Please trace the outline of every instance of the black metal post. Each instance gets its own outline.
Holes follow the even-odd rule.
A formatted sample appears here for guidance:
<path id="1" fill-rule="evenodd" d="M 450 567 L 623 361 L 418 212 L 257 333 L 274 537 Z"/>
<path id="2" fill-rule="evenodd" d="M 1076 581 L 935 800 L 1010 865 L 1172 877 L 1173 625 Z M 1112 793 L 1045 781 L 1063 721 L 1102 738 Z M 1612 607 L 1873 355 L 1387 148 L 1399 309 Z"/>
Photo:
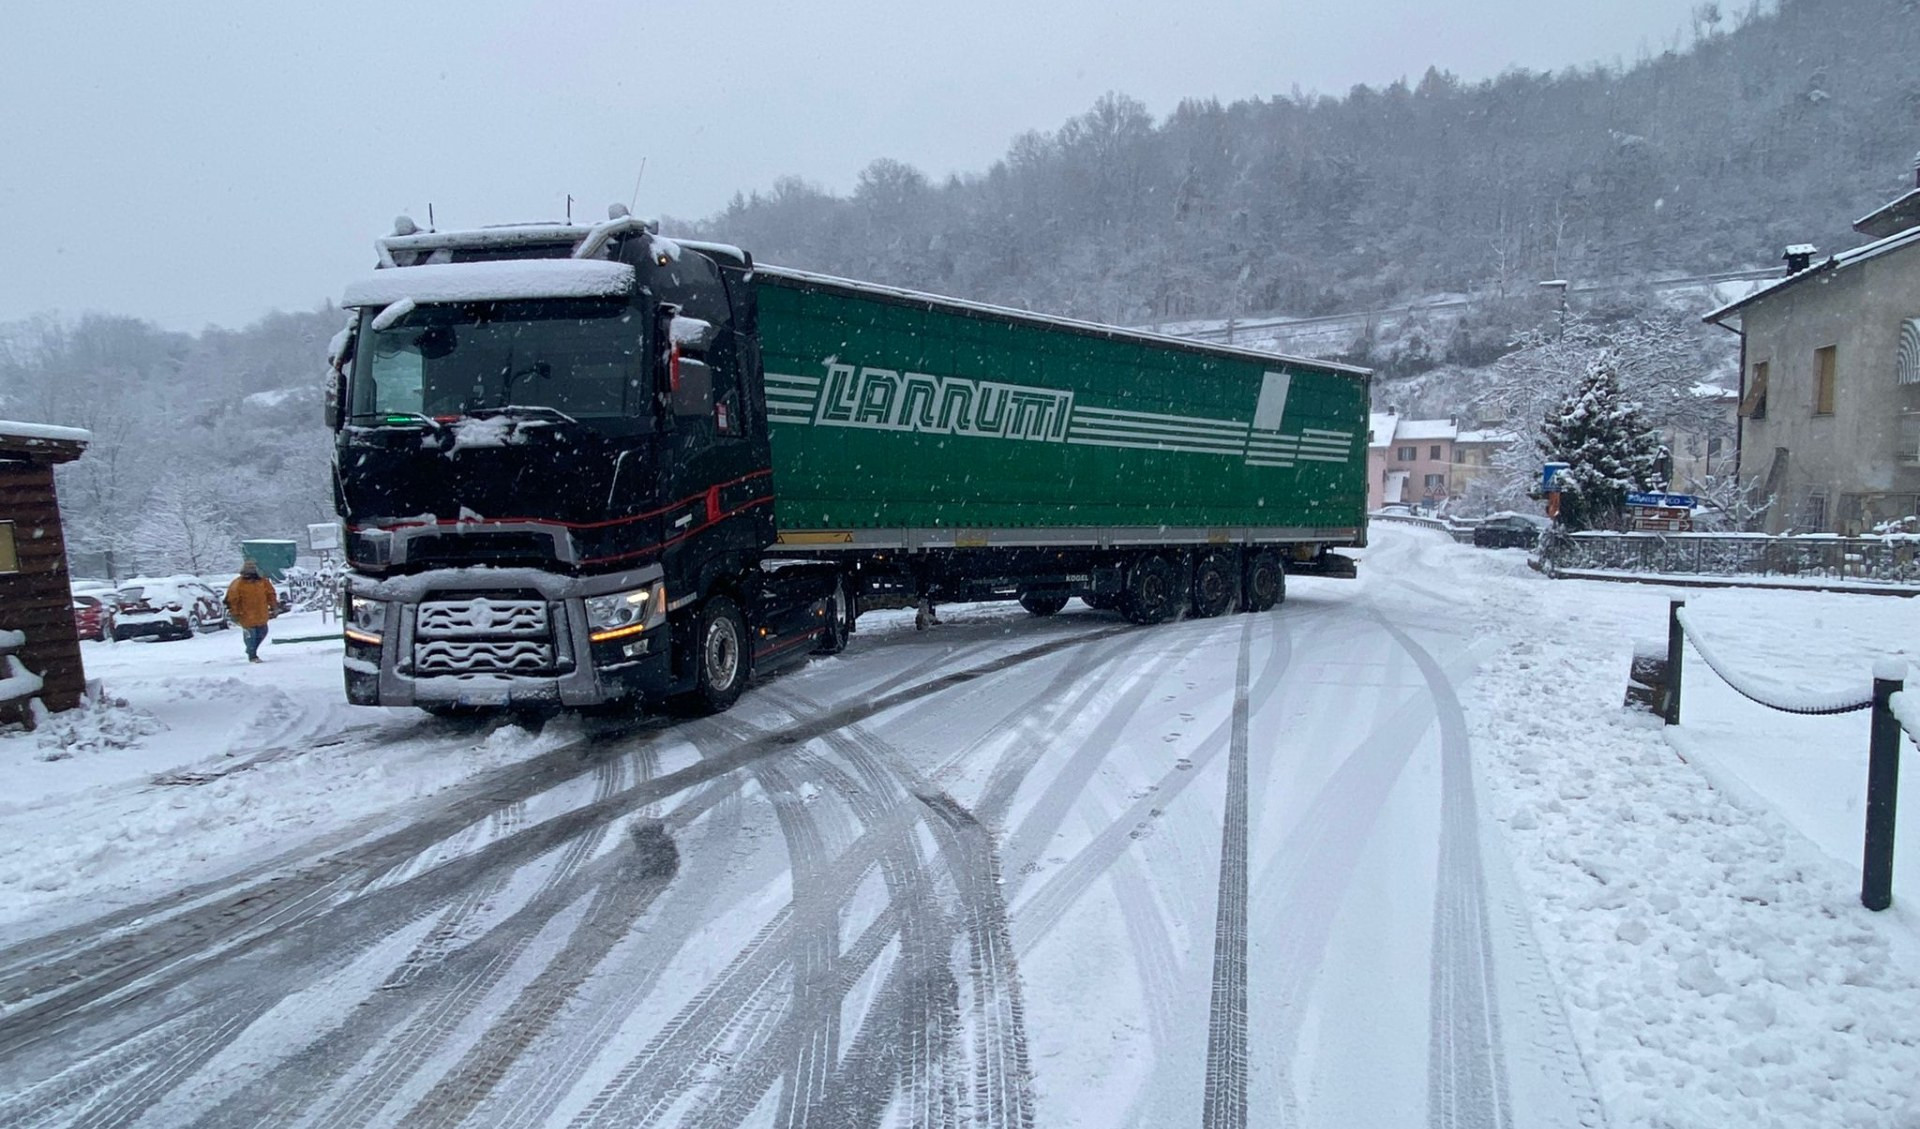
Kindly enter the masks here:
<path id="1" fill-rule="evenodd" d="M 1662 713 L 1665 724 L 1676 725 L 1680 723 L 1683 660 L 1684 656 L 1684 630 L 1680 623 L 1679 612 L 1685 605 L 1685 600 L 1671 600 L 1670 604 L 1667 654 L 1666 693 Z"/>
<path id="2" fill-rule="evenodd" d="M 1904 680 L 1876 677 L 1874 681 L 1861 902 L 1868 910 L 1883 911 L 1891 905 L 1896 805 L 1902 735 L 1901 727 L 1890 706 L 1890 697 L 1903 689 Z"/>

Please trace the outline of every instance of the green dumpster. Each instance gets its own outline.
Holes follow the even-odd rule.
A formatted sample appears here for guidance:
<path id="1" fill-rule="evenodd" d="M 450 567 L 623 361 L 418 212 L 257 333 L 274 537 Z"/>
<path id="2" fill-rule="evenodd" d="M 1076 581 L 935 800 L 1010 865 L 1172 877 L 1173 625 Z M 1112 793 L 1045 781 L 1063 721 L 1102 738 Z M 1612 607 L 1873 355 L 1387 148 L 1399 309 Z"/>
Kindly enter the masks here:
<path id="1" fill-rule="evenodd" d="M 294 540 L 266 539 L 252 539 L 241 542 L 243 558 L 253 560 L 264 576 L 275 581 L 281 580 L 286 569 L 294 566 L 298 546 Z"/>

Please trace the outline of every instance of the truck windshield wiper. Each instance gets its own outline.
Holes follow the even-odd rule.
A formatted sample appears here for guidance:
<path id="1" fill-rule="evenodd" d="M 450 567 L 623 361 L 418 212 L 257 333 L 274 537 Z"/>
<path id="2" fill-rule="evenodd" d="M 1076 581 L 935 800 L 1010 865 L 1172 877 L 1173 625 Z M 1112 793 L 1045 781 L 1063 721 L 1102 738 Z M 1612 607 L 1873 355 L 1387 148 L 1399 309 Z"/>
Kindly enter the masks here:
<path id="1" fill-rule="evenodd" d="M 378 411 L 372 412 L 356 413 L 350 417 L 350 422 L 413 426 L 436 427 L 440 424 L 434 418 L 421 413 L 408 411 Z"/>
<path id="2" fill-rule="evenodd" d="M 570 424 L 579 424 L 577 419 L 555 408 L 542 405 L 500 405 L 502 406 L 469 409 L 465 414 L 472 417 L 480 418 L 502 415 L 518 418 L 542 418 L 558 420 Z"/>

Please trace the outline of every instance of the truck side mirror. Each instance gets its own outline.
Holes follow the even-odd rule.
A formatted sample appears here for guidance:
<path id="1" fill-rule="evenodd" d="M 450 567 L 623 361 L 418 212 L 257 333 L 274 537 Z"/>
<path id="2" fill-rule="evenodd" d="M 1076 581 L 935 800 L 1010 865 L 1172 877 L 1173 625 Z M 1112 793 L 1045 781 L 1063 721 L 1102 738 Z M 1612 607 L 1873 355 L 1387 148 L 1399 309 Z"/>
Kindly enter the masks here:
<path id="1" fill-rule="evenodd" d="M 328 373 L 324 402 L 324 423 L 331 430 L 338 432 L 344 424 L 348 396 L 347 373 L 353 360 L 357 338 L 357 322 L 351 320 L 330 345 L 327 359 Z"/>

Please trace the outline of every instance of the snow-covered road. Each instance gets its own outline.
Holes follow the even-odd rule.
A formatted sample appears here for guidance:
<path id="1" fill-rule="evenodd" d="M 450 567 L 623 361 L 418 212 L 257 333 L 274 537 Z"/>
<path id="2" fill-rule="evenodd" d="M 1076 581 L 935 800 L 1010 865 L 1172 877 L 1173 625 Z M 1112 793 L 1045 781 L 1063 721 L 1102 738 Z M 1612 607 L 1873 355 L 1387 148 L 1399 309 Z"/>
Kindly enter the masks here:
<path id="1" fill-rule="evenodd" d="M 762 684 L 728 715 L 699 721 L 554 728 L 527 757 L 413 802 L 404 817 L 351 824 L 275 860 L 223 867 L 205 882 L 0 951 L 0 1125 L 416 1125 L 1567 1126 L 1706 1123 L 1743 1093 L 1683 1100 L 1679 1083 L 1636 1064 L 1609 1025 L 1622 1005 L 1590 982 L 1631 935 L 1580 949 L 1569 941 L 1625 905 L 1562 895 L 1537 829 L 1559 817 L 1572 843 L 1592 826 L 1534 802 L 1535 782 L 1571 799 L 1545 749 L 1569 744 L 1566 730 L 1528 731 L 1512 710 L 1532 689 L 1509 669 L 1491 693 L 1474 672 L 1528 654 L 1549 588 L 1511 554 L 1475 554 L 1410 530 L 1381 530 L 1359 583 L 1296 579 L 1279 611 L 1139 629 L 1079 607 L 1044 621 L 999 608 L 956 609 L 924 636 L 876 615 L 845 654 Z M 1850 1060 L 1884 1089 L 1920 1008 L 1912 970 L 1889 957 Z M 1653 728 L 1624 717 L 1596 746 L 1651 773 L 1691 773 Z M 1553 672 L 1559 693 L 1612 696 L 1580 706 L 1613 726 L 1625 665 L 1586 681 Z M 1679 991 L 1659 958 L 1613 969 L 1639 978 L 1642 1002 Z M 1636 1015 L 1640 1048 L 1703 1029 Z M 1727 805 L 1692 795 L 1659 810 L 1697 825 Z M 1819 852 L 1802 842 L 1781 857 L 1815 870 Z M 1649 1115 L 1645 1094 L 1671 1099 L 1669 1121 Z M 1837 908 L 1836 932 L 1872 930 Z"/>

